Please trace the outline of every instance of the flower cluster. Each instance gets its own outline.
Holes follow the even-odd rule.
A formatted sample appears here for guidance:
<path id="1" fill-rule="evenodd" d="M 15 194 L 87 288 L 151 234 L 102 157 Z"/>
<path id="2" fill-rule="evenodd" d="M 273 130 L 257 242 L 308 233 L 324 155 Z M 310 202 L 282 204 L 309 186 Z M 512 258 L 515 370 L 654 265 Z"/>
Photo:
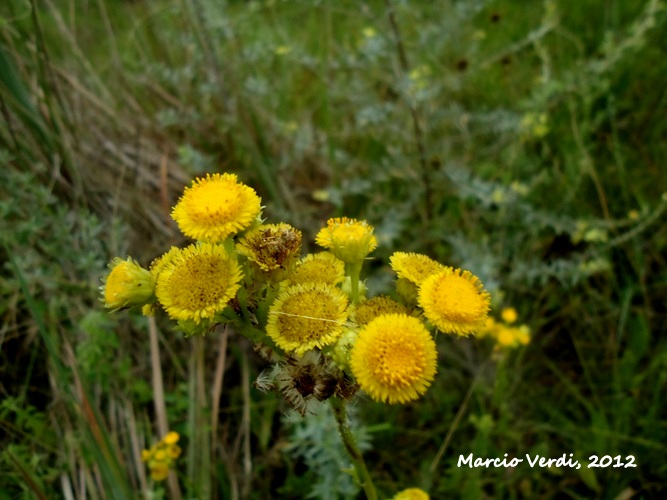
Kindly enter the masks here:
<path id="1" fill-rule="evenodd" d="M 527 345 L 530 341 L 530 330 L 528 326 L 523 324 L 517 326 L 513 324 L 518 320 L 518 314 L 514 308 L 509 307 L 501 310 L 501 321 L 498 321 L 492 317 L 488 318 L 484 327 L 479 333 L 479 337 L 488 337 L 493 338 L 496 343 L 495 348 L 496 351 L 509 348 L 509 349 L 516 348 L 523 345 Z"/>
<path id="2" fill-rule="evenodd" d="M 278 391 L 291 406 L 304 415 L 310 406 L 333 396 L 350 400 L 360 388 L 372 399 L 389 404 L 406 403 L 422 397 L 434 379 L 438 362 L 433 330 L 463 336 L 472 335 L 484 327 L 489 307 L 489 296 L 478 279 L 468 271 L 452 268 L 421 254 L 395 252 L 389 261 L 397 276 L 395 294 L 367 297 L 361 274 L 363 265 L 378 244 L 373 227 L 366 221 L 343 217 L 329 219 L 314 240 L 324 251 L 301 255 L 302 233 L 287 223 L 265 224 L 261 217 L 261 202 L 255 191 L 232 174 L 215 174 L 194 180 L 173 208 L 172 215 L 182 232 L 195 241 L 184 248 L 174 247 L 153 261 L 149 269 L 143 269 L 131 259 L 115 259 L 103 290 L 103 301 L 110 310 L 141 306 L 145 315 L 163 311 L 188 335 L 205 334 L 216 324 L 230 324 L 241 334 L 250 338 L 274 365 L 261 374 L 255 385 L 260 389 Z"/>
<path id="3" fill-rule="evenodd" d="M 169 432 L 163 439 L 149 449 L 142 451 L 142 461 L 148 465 L 151 476 L 155 481 L 163 481 L 168 477 L 169 471 L 173 466 L 176 459 L 181 455 L 181 449 L 177 444 L 180 437 L 178 433 L 174 432 Z"/>

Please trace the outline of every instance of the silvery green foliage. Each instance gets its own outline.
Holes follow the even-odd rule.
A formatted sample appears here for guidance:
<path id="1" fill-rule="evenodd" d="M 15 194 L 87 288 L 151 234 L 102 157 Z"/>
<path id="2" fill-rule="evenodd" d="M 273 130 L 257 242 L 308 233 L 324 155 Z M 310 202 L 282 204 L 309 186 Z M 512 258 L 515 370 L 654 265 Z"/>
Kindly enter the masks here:
<path id="1" fill-rule="evenodd" d="M 292 427 L 292 439 L 287 451 L 292 457 L 302 459 L 310 470 L 315 473 L 313 477 L 314 482 L 307 498 L 315 498 L 323 500 L 334 500 L 355 498 L 360 489 L 355 483 L 352 476 L 353 466 L 345 450 L 340 437 L 336 421 L 329 405 L 320 405 L 318 414 L 309 414 L 304 419 L 295 413 L 287 414 L 284 418 L 285 425 Z M 354 406 L 348 406 L 347 410 L 351 423 L 352 431 L 362 452 L 371 448 L 369 432 L 356 416 L 356 412 Z"/>

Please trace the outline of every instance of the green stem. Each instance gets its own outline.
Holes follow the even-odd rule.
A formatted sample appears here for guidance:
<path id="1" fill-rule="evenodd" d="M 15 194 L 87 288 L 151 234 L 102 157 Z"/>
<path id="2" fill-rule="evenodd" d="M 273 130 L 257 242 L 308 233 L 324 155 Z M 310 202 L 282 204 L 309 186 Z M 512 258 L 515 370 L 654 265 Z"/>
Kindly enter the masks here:
<path id="1" fill-rule="evenodd" d="M 355 304 L 359 302 L 359 282 L 362 265 L 364 261 L 360 261 L 362 262 L 348 264 L 347 269 L 351 282 L 351 302 Z"/>
<path id="2" fill-rule="evenodd" d="M 377 493 L 367 468 L 350 427 L 344 400 L 334 396 L 329 399 L 338 425 L 338 428 L 346 450 L 352 460 L 359 480 L 368 500 L 377 500 Z"/>

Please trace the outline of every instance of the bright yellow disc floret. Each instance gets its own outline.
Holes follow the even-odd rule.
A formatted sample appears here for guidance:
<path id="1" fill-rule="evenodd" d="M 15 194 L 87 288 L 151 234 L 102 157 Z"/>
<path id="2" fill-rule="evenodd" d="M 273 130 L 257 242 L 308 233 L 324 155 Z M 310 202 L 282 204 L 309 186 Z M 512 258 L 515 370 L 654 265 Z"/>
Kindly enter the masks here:
<path id="1" fill-rule="evenodd" d="M 463 271 L 459 269 L 445 268 L 444 270 L 425 279 L 422 283 L 419 290 L 419 303 L 429 321 L 443 332 L 461 335 L 473 334 L 482 329 L 485 325 L 489 309 L 490 297 L 479 280 L 468 271 Z"/>
<path id="2" fill-rule="evenodd" d="M 259 214 L 261 209 L 261 201 L 254 190 L 248 186 L 239 182 L 235 174 L 207 174 L 205 179 L 197 178 L 190 188 L 186 188 L 183 195 L 173 209 L 172 216 L 183 233 L 192 239 L 216 243 L 224 241 L 228 237 L 234 235 L 250 226 Z"/>
<path id="3" fill-rule="evenodd" d="M 229 255 L 222 246 L 205 243 L 190 246 L 172 254 L 169 261 L 160 272 L 157 279 L 156 294 L 159 301 L 170 317 L 180 320 L 191 320 L 198 324 L 204 318 L 211 318 L 226 307 L 228 301 L 236 295 L 242 275 L 241 270 L 235 258 Z"/>
<path id="4" fill-rule="evenodd" d="M 267 326 L 267 334 L 275 341 L 278 346 L 287 351 L 294 351 L 299 356 L 311 349 L 318 348 L 334 343 L 342 333 L 344 325 L 347 319 L 347 310 L 348 300 L 346 295 L 339 289 L 324 283 L 311 283 L 292 285 L 281 293 L 270 308 Z"/>
<path id="5" fill-rule="evenodd" d="M 417 399 L 424 394 L 434 378 L 436 370 L 436 360 L 437 356 L 435 343 L 426 328 L 418 319 L 402 314 L 387 314 L 375 318 L 361 330 L 351 352 L 350 367 L 360 387 L 374 400 L 391 404 L 402 403 Z"/>

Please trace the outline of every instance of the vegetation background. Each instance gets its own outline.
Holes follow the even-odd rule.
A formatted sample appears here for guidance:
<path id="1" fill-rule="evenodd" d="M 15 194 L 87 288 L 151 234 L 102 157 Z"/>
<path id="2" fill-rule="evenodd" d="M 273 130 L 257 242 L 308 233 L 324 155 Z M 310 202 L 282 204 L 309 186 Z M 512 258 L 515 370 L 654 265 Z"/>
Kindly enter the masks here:
<path id="1" fill-rule="evenodd" d="M 283 220 L 303 229 L 307 242 L 330 215 L 365 218 L 375 226 L 381 245 L 365 272 L 371 291 L 389 290 L 393 278 L 386 259 L 395 250 L 420 252 L 478 274 L 494 298 L 494 310 L 513 305 L 533 333 L 529 346 L 497 355 L 488 339 L 439 338 L 439 375 L 425 398 L 412 405 L 390 407 L 363 400 L 354 413 L 368 464 L 385 498 L 412 484 L 428 490 L 434 498 L 651 498 L 667 491 L 667 309 L 666 141 L 667 76 L 665 3 L 655 0 L 432 0 L 290 0 L 5 0 L 0 5 L 0 113 L 0 498 L 359 498 L 357 490 L 341 469 L 348 466 L 327 413 L 301 420 L 288 418 L 276 396 L 261 394 L 250 385 L 264 365 L 245 340 L 224 332 L 186 342 L 163 317 L 155 324 L 137 314 L 106 314 L 97 299 L 99 280 L 110 257 L 131 255 L 145 265 L 171 245 L 184 244 L 168 212 L 189 180 L 206 172 L 234 172 L 260 192 L 269 222 Z M 573 454 L 584 465 L 591 455 L 635 456 L 638 468 L 482 468 L 456 468 L 459 454 L 488 457 Z M 165 425 L 182 435 L 177 479 L 158 486 L 148 478 L 139 453 L 160 438 Z"/>

